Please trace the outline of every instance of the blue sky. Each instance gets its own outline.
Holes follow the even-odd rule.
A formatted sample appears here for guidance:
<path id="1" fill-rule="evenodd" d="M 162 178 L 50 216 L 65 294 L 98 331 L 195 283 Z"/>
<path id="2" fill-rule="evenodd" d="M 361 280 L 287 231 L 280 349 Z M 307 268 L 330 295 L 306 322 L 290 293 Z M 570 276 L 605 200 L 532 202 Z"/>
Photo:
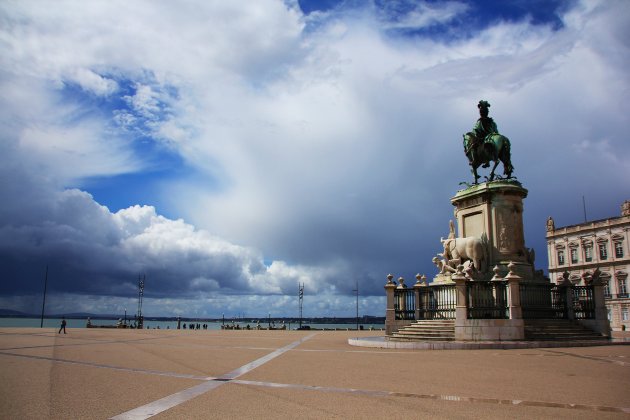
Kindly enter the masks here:
<path id="1" fill-rule="evenodd" d="M 137 275 L 146 273 L 145 314 L 196 316 L 297 316 L 297 283 L 306 284 L 305 316 L 354 316 L 354 283 L 359 280 L 361 314 L 384 315 L 384 282 L 388 272 L 411 280 L 416 273 L 436 275 L 431 259 L 440 249 L 440 237 L 446 236 L 452 213 L 450 198 L 471 178 L 460 140 L 477 119 L 477 101 L 487 99 L 500 131 L 511 139 L 515 175 L 529 191 L 524 212 L 526 245 L 537 250 L 537 268 L 546 268 L 545 219 L 551 215 L 559 226 L 583 222 L 583 195 L 589 220 L 617 216 L 630 191 L 629 142 L 630 9 L 625 1 L 300 1 L 262 0 L 255 2 L 60 2 L 45 10 L 36 1 L 2 2 L 0 81 L 2 85 L 0 143 L 0 308 L 39 312 L 45 266 L 49 266 L 48 312 L 112 313 L 135 307 Z"/>

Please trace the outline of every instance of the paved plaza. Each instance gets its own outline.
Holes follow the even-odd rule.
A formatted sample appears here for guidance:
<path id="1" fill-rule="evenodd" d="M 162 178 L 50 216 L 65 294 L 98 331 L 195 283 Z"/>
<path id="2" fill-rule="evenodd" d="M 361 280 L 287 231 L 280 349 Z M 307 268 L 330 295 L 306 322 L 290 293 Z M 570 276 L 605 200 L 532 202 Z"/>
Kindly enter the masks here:
<path id="1" fill-rule="evenodd" d="M 363 348 L 348 345 L 348 338 L 374 336 L 384 333 L 368 331 L 224 331 L 68 329 L 68 335 L 57 334 L 55 329 L 0 329 L 0 363 L 3 379 L 0 385 L 0 419 L 140 419 L 152 416 L 156 419 L 276 419 L 280 418 L 333 419 L 364 418 L 535 419 L 547 418 L 596 419 L 630 418 L 630 346 L 623 345 L 568 348 L 457 350 L 418 350 Z"/>

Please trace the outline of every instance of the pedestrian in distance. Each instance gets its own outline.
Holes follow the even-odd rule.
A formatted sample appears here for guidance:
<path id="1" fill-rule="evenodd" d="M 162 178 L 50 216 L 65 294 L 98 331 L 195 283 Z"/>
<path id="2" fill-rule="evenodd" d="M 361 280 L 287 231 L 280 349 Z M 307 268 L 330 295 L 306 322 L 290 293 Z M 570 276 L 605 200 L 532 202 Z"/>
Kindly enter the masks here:
<path id="1" fill-rule="evenodd" d="M 66 322 L 65 318 L 66 317 L 62 318 L 61 325 L 58 334 L 60 334 L 63 329 L 64 334 L 66 334 L 66 326 L 67 322 Z"/>

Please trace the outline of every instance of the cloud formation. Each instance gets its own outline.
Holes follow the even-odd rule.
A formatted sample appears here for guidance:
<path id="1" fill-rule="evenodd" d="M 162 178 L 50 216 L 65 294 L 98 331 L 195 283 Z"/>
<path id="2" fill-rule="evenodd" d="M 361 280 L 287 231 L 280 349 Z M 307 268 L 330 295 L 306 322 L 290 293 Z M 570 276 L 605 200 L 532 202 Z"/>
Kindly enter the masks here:
<path id="1" fill-rule="evenodd" d="M 187 310 L 216 315 L 224 310 L 265 314 L 270 306 L 280 315 L 294 315 L 293 299 L 300 281 L 313 296 L 313 315 L 353 315 L 352 290 L 359 279 L 363 298 L 362 314 L 383 315 L 382 285 L 388 271 L 408 278 L 419 272 L 433 276 L 432 258 L 453 214 L 449 199 L 470 177 L 460 138 L 477 119 L 476 101 L 487 98 L 500 131 L 511 138 L 515 173 L 530 193 L 525 203 L 526 243 L 545 256 L 544 221 L 551 214 L 559 226 L 582 221 L 581 196 L 586 194 L 590 219 L 615 216 L 630 187 L 628 152 L 629 29 L 630 11 L 622 1 L 578 2 L 556 12 L 558 22 L 539 23 L 529 16 L 477 25 L 480 11 L 465 3 L 375 2 L 361 6 L 343 2 L 333 9 L 304 14 L 297 3 L 267 0 L 245 6 L 236 2 L 193 2 L 175 5 L 146 2 L 61 2 L 51 11 L 32 1 L 2 4 L 0 87 L 2 172 L 0 216 L 0 259 L 5 267 L 1 304 L 23 310 L 40 290 L 44 264 L 57 267 L 59 278 L 53 289 L 62 296 L 82 295 L 101 311 L 135 295 L 137 274 L 148 273 L 147 295 L 159 314 L 183 314 Z M 152 200 L 116 206 L 119 195 L 140 196 L 125 180 L 140 173 L 154 186 Z M 89 190 L 109 179 L 121 179 L 96 200 Z"/>

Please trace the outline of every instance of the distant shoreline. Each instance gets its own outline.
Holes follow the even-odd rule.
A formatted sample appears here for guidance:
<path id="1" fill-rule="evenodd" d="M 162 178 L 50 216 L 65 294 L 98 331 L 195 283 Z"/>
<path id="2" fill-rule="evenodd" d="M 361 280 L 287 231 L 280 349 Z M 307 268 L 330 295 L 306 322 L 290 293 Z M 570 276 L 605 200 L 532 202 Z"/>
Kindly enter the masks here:
<path id="1" fill-rule="evenodd" d="M 144 316 L 145 322 L 149 321 L 160 322 L 177 322 L 178 318 L 182 322 L 209 322 L 213 323 L 220 322 L 230 323 L 234 322 L 239 323 L 253 323 L 260 321 L 261 324 L 270 320 L 272 322 L 299 323 L 301 319 L 290 317 L 244 317 L 240 318 L 232 317 L 219 318 L 193 317 L 172 317 Z M 62 319 L 60 318 L 86 320 L 88 317 L 92 320 L 116 320 L 125 318 L 125 314 L 117 315 L 79 314 L 54 314 L 52 315 L 44 315 L 44 319 Z M 357 324 L 357 317 L 311 317 L 302 319 L 302 324 Z M 0 319 L 8 318 L 17 319 L 41 319 L 41 315 L 27 314 L 0 314 Z M 359 324 L 384 324 L 385 317 L 365 316 L 358 319 Z M 134 314 L 127 314 L 126 320 L 134 320 Z"/>
<path id="2" fill-rule="evenodd" d="M 178 319 L 170 317 L 150 317 L 144 319 L 144 329 L 177 329 L 179 323 L 181 330 L 192 330 L 198 331 L 209 330 L 221 330 L 223 325 L 227 327 L 234 327 L 238 325 L 241 330 L 247 329 L 248 324 L 251 330 L 260 325 L 262 329 L 282 329 L 283 325 L 287 329 L 296 330 L 300 325 L 307 326 L 313 330 L 357 330 L 357 324 L 356 319 L 349 322 L 329 322 L 318 322 L 314 319 L 303 319 L 302 322 L 291 318 L 243 319 L 226 320 L 220 319 L 195 319 L 181 318 L 178 324 Z M 98 328 L 115 328 L 119 322 L 131 327 L 134 323 L 134 318 L 127 316 L 128 318 L 107 316 L 96 317 L 78 316 L 55 317 L 51 316 L 44 317 L 43 327 L 41 317 L 11 316 L 0 316 L 0 328 L 59 328 L 62 318 L 66 318 L 67 328 L 87 328 L 87 321 L 89 317 L 91 326 Z M 384 329 L 384 322 L 363 322 L 358 322 L 358 329 L 371 330 L 369 329 L 379 330 Z"/>

